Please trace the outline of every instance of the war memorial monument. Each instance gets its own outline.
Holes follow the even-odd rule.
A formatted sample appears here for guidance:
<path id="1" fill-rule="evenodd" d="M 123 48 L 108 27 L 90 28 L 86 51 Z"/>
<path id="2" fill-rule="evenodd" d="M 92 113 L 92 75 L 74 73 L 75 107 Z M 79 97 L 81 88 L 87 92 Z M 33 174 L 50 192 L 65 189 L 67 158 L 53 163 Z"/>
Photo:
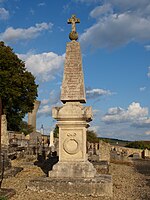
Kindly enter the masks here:
<path id="1" fill-rule="evenodd" d="M 54 165 L 52 170 L 49 173 L 49 177 L 44 178 L 40 177 L 37 179 L 30 181 L 28 188 L 34 190 L 46 190 L 57 193 L 76 194 L 83 196 L 105 196 L 112 197 L 112 180 L 111 175 L 105 174 L 98 174 L 92 163 L 88 161 L 86 144 L 87 142 L 86 133 L 89 123 L 92 119 L 92 108 L 90 107 L 83 106 L 82 103 L 86 103 L 86 99 L 84 83 L 84 79 L 82 67 L 82 60 L 80 46 L 79 42 L 77 42 L 78 37 L 78 33 L 76 31 L 76 23 L 80 23 L 80 19 L 77 19 L 75 15 L 71 15 L 73 16 L 67 22 L 72 25 L 72 29 L 69 35 L 71 42 L 67 43 L 63 78 L 61 92 L 61 100 L 64 106 L 58 107 L 54 107 L 52 110 L 52 117 L 57 120 L 57 124 L 59 128 L 59 159 L 58 163 Z"/>

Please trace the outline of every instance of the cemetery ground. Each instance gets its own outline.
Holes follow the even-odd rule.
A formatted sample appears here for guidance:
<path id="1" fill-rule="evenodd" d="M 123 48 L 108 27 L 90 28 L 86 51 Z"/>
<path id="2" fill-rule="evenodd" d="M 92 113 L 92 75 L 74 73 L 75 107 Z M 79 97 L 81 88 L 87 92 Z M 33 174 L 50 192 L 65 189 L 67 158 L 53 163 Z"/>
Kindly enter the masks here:
<path id="1" fill-rule="evenodd" d="M 136 160 L 132 163 L 126 163 L 116 162 L 110 163 L 110 173 L 112 174 L 113 182 L 113 187 L 114 195 L 113 200 L 150 200 L 150 160 Z M 74 196 L 69 196 L 65 194 L 54 194 L 44 191 L 32 191 L 26 188 L 29 181 L 45 174 L 43 172 L 38 166 L 35 166 L 33 160 L 28 161 L 23 159 L 17 160 L 17 159 L 12 161 L 12 166 L 23 167 L 23 170 L 14 177 L 10 177 L 4 180 L 2 184 L 2 188 L 12 188 L 16 190 L 16 194 L 10 200 L 49 200 L 47 199 L 56 200 L 85 200 L 83 199 L 90 200 L 103 200 L 108 199 L 103 197 L 79 197 L 78 195 Z"/>

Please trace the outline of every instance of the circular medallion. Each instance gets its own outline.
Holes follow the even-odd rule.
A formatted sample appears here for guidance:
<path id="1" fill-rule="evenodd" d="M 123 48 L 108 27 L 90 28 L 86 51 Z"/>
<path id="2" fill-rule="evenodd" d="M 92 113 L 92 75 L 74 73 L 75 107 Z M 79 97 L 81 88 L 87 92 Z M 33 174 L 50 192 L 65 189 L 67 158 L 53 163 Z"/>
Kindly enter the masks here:
<path id="1" fill-rule="evenodd" d="M 71 138 L 69 138 L 65 140 L 63 146 L 64 150 L 69 154 L 74 154 L 78 153 L 79 149 L 79 145 L 80 147 L 79 142 L 80 141 L 75 140 L 77 139 Z"/>

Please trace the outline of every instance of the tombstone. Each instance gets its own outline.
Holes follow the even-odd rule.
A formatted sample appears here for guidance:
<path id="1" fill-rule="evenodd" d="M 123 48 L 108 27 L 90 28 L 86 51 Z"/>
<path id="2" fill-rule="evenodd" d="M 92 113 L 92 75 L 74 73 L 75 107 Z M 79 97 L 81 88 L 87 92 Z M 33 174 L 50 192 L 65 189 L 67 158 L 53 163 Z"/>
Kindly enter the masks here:
<path id="1" fill-rule="evenodd" d="M 33 132 L 36 132 L 36 116 L 38 109 L 40 105 L 40 101 L 35 100 L 34 104 L 34 108 L 33 108 L 32 112 L 28 113 L 28 125 L 31 125 L 33 128 Z"/>
<path id="2" fill-rule="evenodd" d="M 68 37 L 72 40 L 67 43 L 63 79 L 61 93 L 61 100 L 64 106 L 58 107 L 54 107 L 52 110 L 52 114 L 53 118 L 57 120 L 57 125 L 59 128 L 59 160 L 57 164 L 53 166 L 52 171 L 49 171 L 49 178 L 46 179 L 42 178 L 36 180 L 32 180 L 28 186 L 29 189 L 46 190 L 57 193 L 64 193 L 73 195 L 77 194 L 80 196 L 103 196 L 112 197 L 112 181 L 110 175 L 100 175 L 96 174 L 96 170 L 93 165 L 93 164 L 88 161 L 86 151 L 87 136 L 86 132 L 88 126 L 89 128 L 89 123 L 92 119 L 92 108 L 83 106 L 82 103 L 86 102 L 84 83 L 80 45 L 77 41 L 78 37 L 75 24 L 81 22 L 74 14 L 67 22 L 72 24 L 72 30 Z"/>
<path id="3" fill-rule="evenodd" d="M 2 115 L 1 116 L 1 142 L 2 146 L 8 146 L 9 144 L 9 135 L 7 129 L 7 122 L 6 115 L 4 114 Z"/>
<path id="4" fill-rule="evenodd" d="M 80 46 L 79 42 L 76 41 L 77 37 L 77 33 L 75 29 L 75 23 L 80 21 L 73 15 L 72 18 L 68 20 L 68 23 L 72 23 L 72 31 L 69 37 L 72 41 L 67 43 L 64 69 L 64 73 L 61 92 L 61 101 L 65 104 L 61 107 L 54 107 L 52 110 L 52 116 L 58 121 L 57 124 L 59 128 L 59 162 L 54 166 L 53 171 L 50 171 L 49 176 L 54 177 L 80 178 L 95 177 L 96 171 L 92 164 L 87 160 L 86 149 L 86 135 L 87 127 L 89 127 L 89 123 L 92 119 L 92 107 L 86 107 L 81 104 L 86 102 L 83 73 L 82 66 L 82 62 Z"/>
<path id="5" fill-rule="evenodd" d="M 50 133 L 50 147 L 53 147 L 54 145 L 54 134 L 52 130 Z"/>

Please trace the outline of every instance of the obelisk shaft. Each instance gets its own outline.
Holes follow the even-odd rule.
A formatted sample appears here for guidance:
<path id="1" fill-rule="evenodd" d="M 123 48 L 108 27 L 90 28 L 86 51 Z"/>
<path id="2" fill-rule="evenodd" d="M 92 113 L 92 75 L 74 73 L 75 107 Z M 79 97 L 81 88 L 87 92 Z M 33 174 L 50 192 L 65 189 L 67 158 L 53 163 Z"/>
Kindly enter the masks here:
<path id="1" fill-rule="evenodd" d="M 79 42 L 72 40 L 71 42 L 67 43 L 66 52 L 65 62 L 64 69 L 64 73 L 62 85 L 61 96 L 61 100 L 63 103 L 67 102 L 71 102 L 76 101 L 81 103 L 85 103 L 86 101 L 85 93 L 84 80 L 82 66 L 82 59 L 81 55 L 80 46 Z"/>

